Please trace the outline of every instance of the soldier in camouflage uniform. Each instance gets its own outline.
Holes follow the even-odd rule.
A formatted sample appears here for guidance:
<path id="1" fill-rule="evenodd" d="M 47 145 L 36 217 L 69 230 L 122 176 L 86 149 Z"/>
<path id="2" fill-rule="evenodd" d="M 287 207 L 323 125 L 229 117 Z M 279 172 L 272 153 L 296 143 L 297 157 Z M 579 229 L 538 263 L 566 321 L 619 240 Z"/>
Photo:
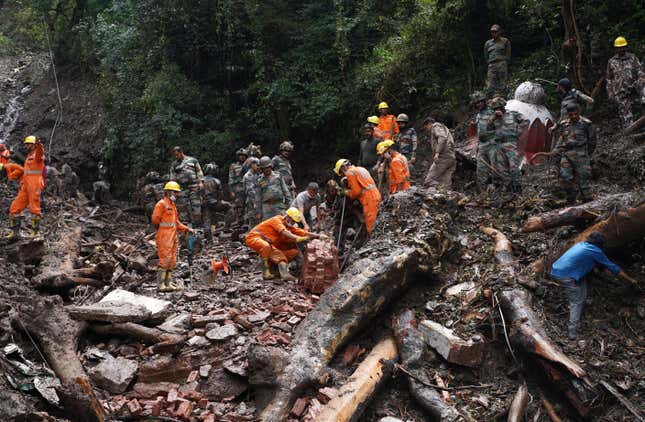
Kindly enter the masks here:
<path id="1" fill-rule="evenodd" d="M 283 141 L 279 147 L 279 153 L 272 158 L 273 169 L 281 175 L 291 192 L 291 196 L 295 196 L 296 188 L 294 181 L 291 164 L 289 158 L 295 148 L 292 143 L 288 141 Z"/>
<path id="2" fill-rule="evenodd" d="M 491 101 L 491 106 L 493 113 L 486 126 L 486 130 L 492 140 L 496 145 L 497 151 L 493 156 L 494 160 L 492 164 L 494 177 L 499 178 L 504 187 L 517 194 L 521 193 L 520 174 L 519 166 L 521 160 L 517 151 L 518 145 L 517 140 L 520 134 L 528 127 L 529 123 L 520 113 L 505 110 L 506 101 L 503 98 L 497 97 Z"/>
<path id="3" fill-rule="evenodd" d="M 156 203 L 164 198 L 164 183 L 158 172 L 152 171 L 147 173 L 144 179 L 144 185 L 140 187 L 139 191 L 141 194 L 140 202 L 145 208 L 146 216 L 151 217 Z"/>
<path id="4" fill-rule="evenodd" d="M 93 182 L 93 202 L 100 204 L 105 204 L 111 200 L 110 188 L 110 184 L 107 180 L 107 174 L 108 170 L 103 162 L 99 162 L 98 167 L 99 181 Z"/>
<path id="5" fill-rule="evenodd" d="M 242 179 L 247 170 L 248 170 L 245 164 L 248 158 L 248 153 L 245 148 L 241 148 L 236 151 L 238 161 L 233 163 L 229 166 L 229 178 L 228 183 L 230 195 L 233 203 L 232 219 L 226 222 L 229 226 L 232 222 L 239 224 L 242 222 L 244 214 L 245 202 L 244 188 Z"/>
<path id="6" fill-rule="evenodd" d="M 645 101 L 645 92 L 644 88 L 645 76 L 639 60 L 634 54 L 627 52 L 627 40 L 623 37 L 619 37 L 614 41 L 614 45 L 616 53 L 608 62 L 606 73 L 606 80 L 607 92 L 609 99 L 617 104 L 623 126 L 625 128 L 632 124 L 634 119 L 633 110 L 634 105 L 641 104 Z"/>
<path id="7" fill-rule="evenodd" d="M 61 169 L 62 191 L 62 198 L 66 200 L 69 199 L 78 197 L 78 192 L 80 181 L 79 177 L 66 162 Z"/>
<path id="8" fill-rule="evenodd" d="M 204 188 L 203 181 L 204 175 L 198 160 L 192 157 L 185 155 L 180 146 L 174 146 L 173 151 L 175 158 L 171 164 L 170 171 L 170 179 L 179 183 L 183 190 L 177 194 L 176 206 L 180 220 L 189 222 L 190 227 L 199 227 L 202 223 L 202 205 L 201 192 Z"/>
<path id="9" fill-rule="evenodd" d="M 261 209 L 261 213 L 257 214 L 256 218 L 262 221 L 286 211 L 293 198 L 291 192 L 281 174 L 273 170 L 273 164 L 271 159 L 267 156 L 263 156 L 258 163 L 262 173 L 258 178 L 256 190 L 256 204 L 260 204 Z"/>
<path id="10" fill-rule="evenodd" d="M 576 103 L 582 109 L 584 103 L 591 107 L 594 103 L 594 99 L 590 97 L 578 90 L 574 88 L 571 82 L 568 78 L 564 78 L 558 81 L 557 89 L 558 93 L 561 97 L 561 108 L 558 122 L 567 118 L 567 105 Z"/>
<path id="11" fill-rule="evenodd" d="M 222 200 L 223 193 L 221 181 L 216 176 L 218 169 L 217 163 L 210 163 L 205 166 L 204 171 L 205 175 L 203 181 L 204 186 L 203 195 L 204 234 L 206 239 L 212 240 L 212 227 L 217 221 L 219 216 L 228 214 L 232 208 L 231 202 Z"/>
<path id="12" fill-rule="evenodd" d="M 560 184 L 566 195 L 568 202 L 574 203 L 579 192 L 583 203 L 592 199 L 589 183 L 591 176 L 591 169 L 590 158 L 596 146 L 596 136 L 590 120 L 580 116 L 580 107 L 576 104 L 570 104 L 567 108 L 568 118 L 560 122 L 562 130 L 562 137 L 551 153 L 536 153 L 534 157 L 560 155 Z"/>
<path id="13" fill-rule="evenodd" d="M 493 175 L 491 170 L 497 148 L 486 128 L 489 121 L 493 113 L 486 103 L 486 97 L 483 92 L 477 91 L 471 95 L 471 103 L 478 113 L 475 118 L 475 123 L 478 133 L 476 164 L 476 177 L 478 186 L 481 192 L 486 190 L 491 182 Z"/>
<path id="14" fill-rule="evenodd" d="M 256 216 L 261 213 L 261 209 L 260 204 L 256 202 L 257 198 L 256 193 L 258 179 L 259 179 L 261 172 L 259 165 L 259 159 L 255 157 L 251 157 L 247 161 L 249 169 L 245 174 L 243 178 L 243 183 L 246 201 L 245 208 L 246 208 L 245 223 L 250 227 L 254 227 L 261 222 Z"/>
<path id="15" fill-rule="evenodd" d="M 432 117 L 427 117 L 423 123 L 423 131 L 429 135 L 433 156 L 433 162 L 426 176 L 424 183 L 428 186 L 441 186 L 446 189 L 451 189 L 452 185 L 452 176 L 456 168 L 455 143 L 452 135 L 449 129 L 443 124 L 438 122 Z"/>
<path id="16" fill-rule="evenodd" d="M 404 155 L 408 161 L 408 165 L 410 172 L 412 172 L 416 158 L 417 145 L 418 143 L 416 130 L 414 128 L 409 122 L 409 115 L 401 113 L 396 117 L 400 132 L 394 136 L 394 140 L 397 144 L 400 153 Z"/>
<path id="17" fill-rule="evenodd" d="M 501 27 L 495 23 L 490 29 L 492 38 L 487 41 L 484 46 L 484 55 L 487 65 L 487 85 L 486 92 L 488 99 L 495 95 L 504 97 L 507 93 L 508 67 L 511 56 L 511 42 L 506 38 L 501 36 Z"/>

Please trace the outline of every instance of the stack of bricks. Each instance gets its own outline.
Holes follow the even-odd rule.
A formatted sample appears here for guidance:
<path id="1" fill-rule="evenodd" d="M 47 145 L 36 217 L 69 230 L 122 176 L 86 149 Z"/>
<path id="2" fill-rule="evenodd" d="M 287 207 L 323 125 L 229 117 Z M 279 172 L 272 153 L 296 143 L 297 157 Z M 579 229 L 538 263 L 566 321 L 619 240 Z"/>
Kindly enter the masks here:
<path id="1" fill-rule="evenodd" d="M 338 279 L 339 273 L 338 252 L 332 240 L 322 240 L 317 239 L 309 241 L 304 252 L 304 257 L 300 279 L 306 289 L 314 294 L 321 294 L 330 286 L 336 283 Z"/>

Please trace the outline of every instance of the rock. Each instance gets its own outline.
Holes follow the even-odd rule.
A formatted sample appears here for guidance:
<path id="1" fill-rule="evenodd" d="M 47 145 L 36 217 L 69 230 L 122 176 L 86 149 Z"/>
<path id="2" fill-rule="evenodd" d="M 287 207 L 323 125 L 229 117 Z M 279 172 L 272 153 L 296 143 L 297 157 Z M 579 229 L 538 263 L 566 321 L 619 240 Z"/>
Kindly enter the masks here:
<path id="1" fill-rule="evenodd" d="M 204 365 L 200 366 L 199 371 L 200 377 L 205 378 L 207 378 L 209 375 L 212 368 L 212 365 L 208 364 L 209 365 Z"/>
<path id="2" fill-rule="evenodd" d="M 247 377 L 248 374 L 246 369 L 243 364 L 237 363 L 231 359 L 226 361 L 223 364 L 223 368 L 233 374 L 242 377 Z"/>
<path id="3" fill-rule="evenodd" d="M 169 318 L 162 324 L 157 327 L 163 331 L 174 334 L 183 334 L 191 329 L 191 315 L 187 313 L 183 313 Z"/>
<path id="4" fill-rule="evenodd" d="M 246 391 L 248 386 L 238 376 L 231 375 L 221 368 L 219 368 L 211 371 L 207 379 L 203 380 L 201 386 L 201 393 L 211 401 L 220 401 L 224 398 L 229 397 L 237 397 Z"/>
<path id="5" fill-rule="evenodd" d="M 302 268 L 300 276 L 300 280 L 307 290 L 315 294 L 321 294 L 329 287 L 337 282 L 339 274 L 338 252 L 332 240 L 322 240 L 316 239 L 307 243 L 304 253 Z"/>
<path id="6" fill-rule="evenodd" d="M 150 320 L 163 320 L 169 313 L 172 307 L 172 303 L 168 301 L 140 295 L 121 289 L 116 289 L 104 297 L 99 303 L 124 304 L 131 304 L 145 307 L 151 313 Z"/>
<path id="7" fill-rule="evenodd" d="M 204 337 L 202 336 L 192 336 L 187 342 L 188 345 L 192 347 L 205 347 L 210 346 L 211 343 Z"/>
<path id="8" fill-rule="evenodd" d="M 139 322 L 147 320 L 151 318 L 151 312 L 143 306 L 125 303 L 123 304 L 100 303 L 82 306 L 66 306 L 65 308 L 71 317 L 78 320 L 113 322 Z"/>
<path id="9" fill-rule="evenodd" d="M 419 329 L 423 335 L 426 343 L 432 347 L 445 359 L 449 362 L 472 367 L 480 365 L 483 357 L 484 343 L 479 341 L 475 342 L 471 340 L 465 341 L 452 333 L 453 331 L 436 322 L 428 320 L 424 320 L 419 325 Z"/>
<path id="10" fill-rule="evenodd" d="M 137 398 L 141 398 L 145 399 L 150 398 L 154 398 L 160 395 L 164 396 L 174 389 L 175 390 L 179 389 L 179 385 L 175 383 L 166 382 L 146 383 L 142 383 L 138 382 L 133 387 L 133 391 L 136 395 Z"/>
<path id="11" fill-rule="evenodd" d="M 182 383 L 193 369 L 193 365 L 189 356 L 183 356 L 174 360 L 168 356 L 161 357 L 141 364 L 138 379 L 139 382 L 171 382 Z"/>
<path id="12" fill-rule="evenodd" d="M 261 322 L 267 319 L 271 314 L 270 312 L 266 311 L 261 311 L 256 313 L 247 316 L 247 320 L 251 323 L 256 323 Z"/>
<path id="13" fill-rule="evenodd" d="M 111 357 L 102 361 L 97 365 L 89 370 L 88 373 L 94 384 L 114 394 L 124 393 L 136 374 L 139 366 L 137 362 L 121 357 L 115 358 Z"/>
<path id="14" fill-rule="evenodd" d="M 232 337 L 238 334 L 237 328 L 233 324 L 229 324 L 211 330 L 206 333 L 206 338 L 212 341 L 223 341 Z"/>
<path id="15" fill-rule="evenodd" d="M 209 324 L 225 322 L 223 321 L 227 320 L 231 318 L 228 312 L 227 313 L 223 313 L 211 315 L 201 316 L 203 315 L 192 315 L 192 327 L 204 327 Z"/>
<path id="16" fill-rule="evenodd" d="M 274 385 L 280 370 L 286 365 L 287 355 L 282 349 L 275 347 L 264 346 L 257 344 L 253 344 L 249 349 L 247 356 L 248 362 L 249 384 L 256 386 L 270 386 Z"/>
<path id="17" fill-rule="evenodd" d="M 475 282 L 464 282 L 451 286 L 445 290 L 444 294 L 446 297 L 450 297 L 458 295 L 462 293 L 466 293 L 466 292 L 475 288 L 476 286 Z"/>

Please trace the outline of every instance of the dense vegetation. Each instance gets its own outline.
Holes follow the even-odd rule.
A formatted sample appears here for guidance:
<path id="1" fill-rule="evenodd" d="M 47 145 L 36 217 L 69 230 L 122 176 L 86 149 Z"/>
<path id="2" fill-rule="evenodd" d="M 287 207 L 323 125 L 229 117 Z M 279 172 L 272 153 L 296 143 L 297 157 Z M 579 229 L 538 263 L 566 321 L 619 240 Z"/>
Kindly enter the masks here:
<path id="1" fill-rule="evenodd" d="M 395 112 L 406 111 L 415 119 L 430 111 L 454 112 L 464 105 L 468 93 L 484 84 L 482 49 L 491 23 L 500 23 L 513 44 L 512 80 L 519 81 L 538 77 L 554 80 L 572 72 L 571 61 L 561 47 L 566 34 L 560 9 L 573 0 L 267 0 L 2 0 L 0 50 L 6 53 L 18 47 L 45 48 L 47 33 L 60 64 L 77 64 L 97 80 L 108 115 L 107 162 L 134 177 L 152 168 L 164 171 L 170 146 L 181 143 L 193 155 L 226 163 L 236 148 L 253 140 L 271 149 L 284 137 L 297 142 L 297 154 L 353 152 L 357 130 L 367 115 L 374 113 L 377 101 L 387 100 Z M 637 43 L 645 16 L 641 0 L 589 1 L 574 3 L 574 12 L 582 54 L 581 66 L 584 88 L 591 91 L 611 53 L 611 40 L 620 33 Z"/>

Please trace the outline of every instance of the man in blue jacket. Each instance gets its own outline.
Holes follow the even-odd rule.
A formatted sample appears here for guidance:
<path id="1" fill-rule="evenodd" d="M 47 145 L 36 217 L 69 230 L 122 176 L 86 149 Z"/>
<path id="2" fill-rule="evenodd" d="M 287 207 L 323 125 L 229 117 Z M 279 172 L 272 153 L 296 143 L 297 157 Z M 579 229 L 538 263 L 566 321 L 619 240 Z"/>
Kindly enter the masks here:
<path id="1" fill-rule="evenodd" d="M 587 241 L 577 243 L 564 253 L 552 266 L 550 273 L 552 277 L 565 287 L 569 304 L 569 312 L 568 335 L 571 340 L 577 338 L 579 323 L 583 307 L 587 294 L 587 276 L 595 267 L 600 266 L 614 274 L 632 283 L 636 284 L 638 282 L 622 271 L 620 267 L 608 259 L 602 249 L 606 239 L 601 232 L 593 232 L 588 237 Z"/>

